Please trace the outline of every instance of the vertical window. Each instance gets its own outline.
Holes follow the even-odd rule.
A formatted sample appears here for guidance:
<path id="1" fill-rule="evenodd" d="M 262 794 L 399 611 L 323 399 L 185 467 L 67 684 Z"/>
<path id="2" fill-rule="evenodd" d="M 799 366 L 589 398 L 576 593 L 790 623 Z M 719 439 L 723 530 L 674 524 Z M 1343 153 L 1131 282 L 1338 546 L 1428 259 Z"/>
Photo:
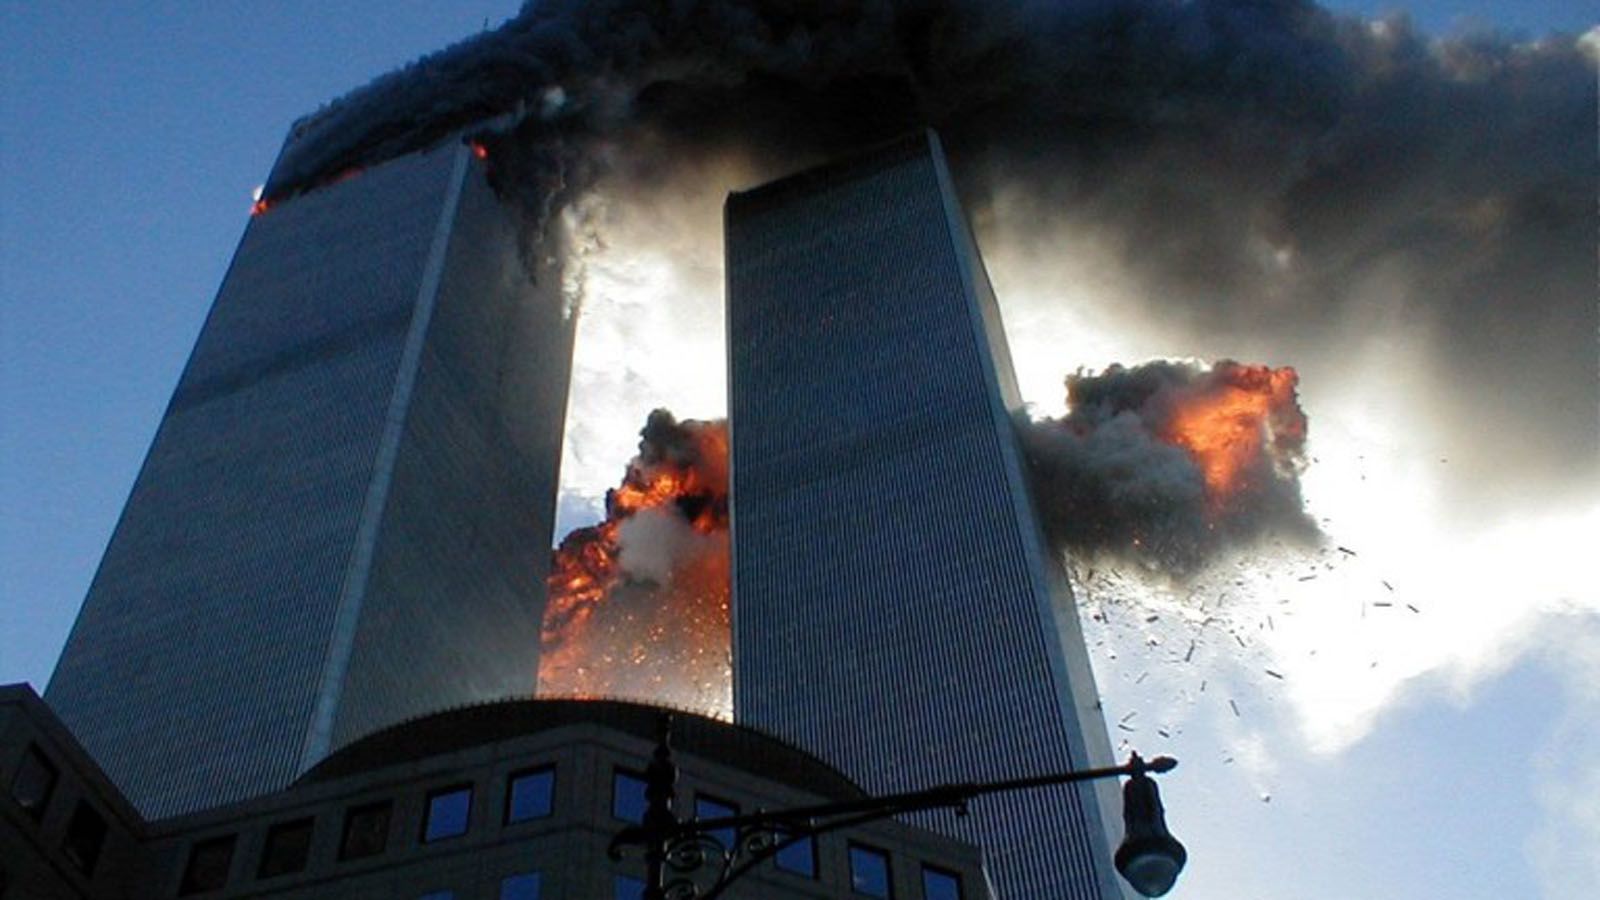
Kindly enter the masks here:
<path id="1" fill-rule="evenodd" d="M 422 841 L 427 843 L 463 835 L 468 831 L 472 798 L 472 786 L 468 784 L 435 791 L 428 795 L 422 834 Z"/>
<path id="2" fill-rule="evenodd" d="M 554 769 L 550 767 L 516 773 L 509 777 L 505 823 L 509 824 L 550 816 L 553 806 Z"/>
<path id="3" fill-rule="evenodd" d="M 777 851 L 773 861 L 778 869 L 811 878 L 815 878 L 817 871 L 816 849 L 815 840 L 810 836 L 806 836 Z M 789 840 L 792 835 L 779 831 L 776 836 L 779 844 Z"/>
<path id="4" fill-rule="evenodd" d="M 923 866 L 922 871 L 923 895 L 925 900 L 962 900 L 962 894 L 960 877 L 956 874 L 933 867 Z"/>
<path id="5" fill-rule="evenodd" d="M 883 851 L 861 845 L 852 844 L 849 848 L 849 855 L 851 886 L 854 893 L 870 897 L 887 898 L 892 897 L 888 855 Z"/>
<path id="6" fill-rule="evenodd" d="M 86 802 L 79 801 L 68 824 L 61 846 L 63 855 L 86 874 L 92 874 L 102 850 L 108 829 L 105 819 Z"/>
<path id="7" fill-rule="evenodd" d="M 645 883 L 640 879 L 619 875 L 614 878 L 613 900 L 643 900 L 645 887 Z"/>
<path id="8" fill-rule="evenodd" d="M 307 865 L 315 821 L 310 818 L 298 820 L 276 824 L 268 830 L 258 871 L 258 878 L 266 878 L 303 871 Z"/>
<path id="9" fill-rule="evenodd" d="M 36 820 L 42 820 L 58 779 L 58 769 L 36 747 L 30 746 L 25 754 L 12 780 L 11 793 L 14 800 L 30 815 Z"/>
<path id="10" fill-rule="evenodd" d="M 614 772 L 612 814 L 616 819 L 642 824 L 647 806 L 646 785 L 642 776 L 621 770 Z"/>
<path id="11" fill-rule="evenodd" d="M 531 872 L 508 876 L 502 880 L 499 891 L 498 900 L 540 900 L 541 882 L 539 873 Z"/>
<path id="12" fill-rule="evenodd" d="M 190 895 L 221 889 L 226 885 L 231 867 L 236 839 L 233 834 L 196 843 L 192 847 L 180 886 L 180 895 Z"/>
<path id="13" fill-rule="evenodd" d="M 339 859 L 344 860 L 353 860 L 382 854 L 386 848 L 392 808 L 390 800 L 353 808 L 347 813 L 340 845 Z"/>
<path id="14" fill-rule="evenodd" d="M 695 815 L 697 819 L 704 820 L 730 817 L 738 815 L 737 807 L 710 797 L 697 796 L 695 802 Z M 732 849 L 737 839 L 736 829 L 725 828 L 711 832 L 710 836 L 719 842 L 724 849 Z"/>

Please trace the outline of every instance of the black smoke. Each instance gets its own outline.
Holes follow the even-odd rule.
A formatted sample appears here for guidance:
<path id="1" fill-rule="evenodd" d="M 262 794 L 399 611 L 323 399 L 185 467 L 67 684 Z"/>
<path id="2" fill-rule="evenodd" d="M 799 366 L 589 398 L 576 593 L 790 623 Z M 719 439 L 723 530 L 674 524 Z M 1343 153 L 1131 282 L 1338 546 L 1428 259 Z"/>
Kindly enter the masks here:
<path id="1" fill-rule="evenodd" d="M 644 185 L 684 178 L 682 160 L 736 154 L 758 176 L 775 175 L 925 125 L 940 130 L 985 252 L 1008 239 L 1045 258 L 1072 235 L 1092 234 L 1105 261 L 1133 279 L 1134 315 L 1187 330 L 1200 345 L 1247 333 L 1299 366 L 1310 383 L 1334 384 L 1350 373 L 1353 348 L 1397 336 L 1451 459 L 1459 502 L 1481 516 L 1600 475 L 1600 393 L 1596 361 L 1596 40 L 1556 34 L 1532 42 L 1486 32 L 1436 40 L 1398 16 L 1374 22 L 1334 14 L 1306 0 L 925 0 L 894 2 L 552 0 L 530 4 L 502 27 L 419 61 L 339 100 L 302 123 L 266 191 L 275 199 L 436 140 L 489 116 L 504 116 L 487 137 L 500 187 L 521 197 L 538 222 L 603 179 Z"/>

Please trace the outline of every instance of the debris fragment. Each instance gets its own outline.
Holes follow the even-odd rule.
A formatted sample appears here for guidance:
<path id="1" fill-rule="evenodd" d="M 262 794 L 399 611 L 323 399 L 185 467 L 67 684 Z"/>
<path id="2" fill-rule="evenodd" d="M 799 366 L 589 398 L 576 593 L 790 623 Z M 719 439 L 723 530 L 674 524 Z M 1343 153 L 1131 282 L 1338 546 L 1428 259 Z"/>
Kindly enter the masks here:
<path id="1" fill-rule="evenodd" d="M 1391 592 L 1394 592 L 1394 587 L 1386 580 L 1381 580 L 1381 582 L 1385 588 Z"/>
<path id="2" fill-rule="evenodd" d="M 1208 682 L 1203 679 L 1200 686 L 1199 690 L 1202 694 L 1204 692 Z"/>
<path id="3" fill-rule="evenodd" d="M 1116 725 L 1119 729 L 1127 732 L 1136 732 L 1136 729 L 1120 722 Z"/>
<path id="4" fill-rule="evenodd" d="M 1406 606 L 1414 613 L 1420 613 L 1420 609 L 1413 604 L 1407 603 Z"/>
<path id="5" fill-rule="evenodd" d="M 1234 700 L 1230 698 L 1228 702 L 1229 702 L 1231 708 L 1236 717 L 1240 717 L 1240 712 L 1238 707 Z"/>
<path id="6" fill-rule="evenodd" d="M 1317 576 L 1314 572 L 1313 574 L 1305 575 L 1298 577 L 1297 581 L 1304 582 L 1314 580 Z"/>
<path id="7" fill-rule="evenodd" d="M 1380 608 L 1388 608 L 1394 605 L 1392 601 L 1373 601 L 1372 606 Z"/>
<path id="8" fill-rule="evenodd" d="M 1335 549 L 1342 553 L 1352 557 L 1357 555 L 1354 550 L 1344 546 L 1339 546 Z"/>
<path id="9" fill-rule="evenodd" d="M 1131 711 L 1119 719 L 1119 722 L 1124 722 L 1124 723 L 1129 721 L 1133 718 L 1137 716 L 1137 711 Z"/>
<path id="10" fill-rule="evenodd" d="M 1283 680 L 1284 676 L 1280 673 L 1270 669 L 1264 669 L 1265 673 L 1276 679 Z"/>
<path id="11" fill-rule="evenodd" d="M 1194 653 L 1196 643 L 1192 638 L 1191 640 L 1184 658 L 1184 662 L 1190 662 Z"/>
<path id="12" fill-rule="evenodd" d="M 1148 625 L 1148 623 L 1153 623 L 1159 620 L 1159 615 L 1155 614 L 1151 614 L 1146 617 L 1145 621 Z"/>
<path id="13" fill-rule="evenodd" d="M 1157 732 L 1161 737 L 1170 739 L 1171 735 L 1167 730 L 1163 729 L 1157 729 Z"/>
<path id="14" fill-rule="evenodd" d="M 1145 671 L 1136 679 L 1135 684 L 1142 683 L 1146 679 L 1148 675 L 1148 671 Z"/>

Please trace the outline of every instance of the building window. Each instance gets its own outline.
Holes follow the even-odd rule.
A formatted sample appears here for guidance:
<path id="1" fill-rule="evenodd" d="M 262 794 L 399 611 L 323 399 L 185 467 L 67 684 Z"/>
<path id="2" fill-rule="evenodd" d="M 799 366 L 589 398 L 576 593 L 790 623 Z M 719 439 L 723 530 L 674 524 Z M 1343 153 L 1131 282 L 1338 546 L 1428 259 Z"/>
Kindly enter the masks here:
<path id="1" fill-rule="evenodd" d="M 99 858 L 108 830 L 106 820 L 86 802 L 78 801 L 63 838 L 61 847 L 64 856 L 86 874 L 92 874 Z"/>
<path id="2" fill-rule="evenodd" d="M 704 820 L 737 816 L 738 808 L 731 804 L 709 797 L 697 796 L 695 802 L 695 815 L 697 819 Z M 708 834 L 726 849 L 732 849 L 737 839 L 736 828 L 723 828 Z"/>
<path id="3" fill-rule="evenodd" d="M 511 875 L 503 879 L 500 886 L 498 900 L 539 900 L 541 889 L 541 881 L 539 873 L 534 872 Z"/>
<path id="4" fill-rule="evenodd" d="M 347 813 L 340 845 L 339 859 L 344 860 L 353 860 L 379 855 L 386 849 L 392 805 L 389 800 L 353 808 Z"/>
<path id="5" fill-rule="evenodd" d="M 185 896 L 221 889 L 226 885 L 231 868 L 236 838 L 233 834 L 198 842 L 192 847 L 180 886 L 180 894 Z"/>
<path id="6" fill-rule="evenodd" d="M 888 855 L 883 851 L 861 845 L 852 844 L 849 848 L 850 875 L 852 891 L 857 894 L 871 897 L 888 898 L 892 896 Z"/>
<path id="7" fill-rule="evenodd" d="M 419 896 L 418 900 L 455 900 L 455 893 L 451 890 L 440 890 L 438 891 L 432 891 Z"/>
<path id="8" fill-rule="evenodd" d="M 642 824 L 647 806 L 646 791 L 646 784 L 642 776 L 621 770 L 614 772 L 612 814 L 616 819 Z"/>
<path id="9" fill-rule="evenodd" d="M 614 879 L 613 900 L 643 900 L 645 889 L 645 884 L 642 880 L 627 876 L 617 875 Z"/>
<path id="10" fill-rule="evenodd" d="M 923 866 L 922 871 L 923 895 L 925 900 L 962 900 L 961 880 L 957 874 L 929 866 Z"/>
<path id="11" fill-rule="evenodd" d="M 510 824 L 549 816 L 553 808 L 553 794 L 554 770 L 551 766 L 512 774 L 509 778 L 505 819 L 506 824 Z"/>
<path id="12" fill-rule="evenodd" d="M 817 871 L 816 846 L 814 838 L 808 835 L 778 850 L 774 857 L 775 866 L 780 870 L 800 875 L 809 878 L 815 878 Z M 780 830 L 776 835 L 779 845 L 789 840 L 792 836 Z"/>
<path id="13" fill-rule="evenodd" d="M 25 754 L 12 780 L 11 795 L 21 808 L 36 820 L 42 820 L 58 780 L 59 771 L 36 747 L 30 746 Z"/>
<path id="14" fill-rule="evenodd" d="M 277 824 L 268 829 L 258 873 L 258 878 L 266 878 L 303 871 L 307 864 L 313 835 L 314 819 L 306 818 Z"/>
<path id="15" fill-rule="evenodd" d="M 468 784 L 435 791 L 428 795 L 422 838 L 425 844 L 465 834 L 468 830 L 472 799 L 472 786 Z"/>

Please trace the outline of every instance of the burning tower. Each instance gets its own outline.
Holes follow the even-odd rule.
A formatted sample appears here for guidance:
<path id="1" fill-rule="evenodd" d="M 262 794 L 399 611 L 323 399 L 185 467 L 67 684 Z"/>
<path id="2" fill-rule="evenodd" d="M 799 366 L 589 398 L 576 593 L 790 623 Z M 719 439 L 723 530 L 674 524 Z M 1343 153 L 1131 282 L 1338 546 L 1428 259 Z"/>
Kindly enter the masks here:
<path id="1" fill-rule="evenodd" d="M 550 545 L 573 335 L 554 273 L 526 270 L 516 216 L 499 203 L 471 146 L 449 139 L 257 213 L 249 224 L 150 449 L 47 691 L 48 702 L 146 817 L 162 817 L 281 789 L 334 748 L 381 726 L 457 704 L 528 691 L 536 667 L 545 572 L 539 549 Z"/>
<path id="2" fill-rule="evenodd" d="M 1066 575 L 1045 541 L 1029 493 L 1013 418 L 1022 406 L 992 290 L 953 191 L 938 141 L 932 134 L 729 197 L 726 215 L 730 389 L 735 718 L 817 753 L 878 794 L 955 780 L 982 780 L 1110 764 L 1110 748 Z M 952 830 L 983 846 L 1000 897 L 1050 900 L 1120 897 L 1103 810 L 1118 810 L 1113 785 L 1103 783 L 987 800 Z M 951 829 L 948 818 L 922 823 Z"/>

